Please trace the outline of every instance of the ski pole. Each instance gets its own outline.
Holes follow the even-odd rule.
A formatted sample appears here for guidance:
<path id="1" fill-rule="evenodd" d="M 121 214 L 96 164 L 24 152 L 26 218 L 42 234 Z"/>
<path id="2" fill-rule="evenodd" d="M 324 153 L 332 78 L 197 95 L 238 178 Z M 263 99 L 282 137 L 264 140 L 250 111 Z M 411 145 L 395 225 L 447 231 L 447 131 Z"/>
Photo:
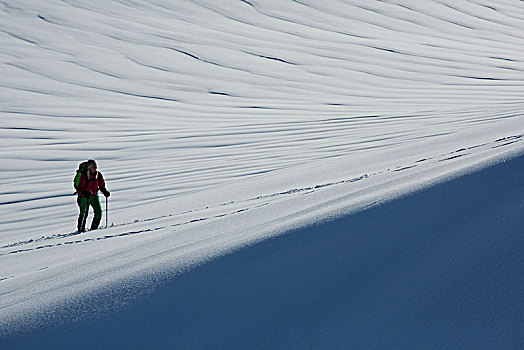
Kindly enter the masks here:
<path id="1" fill-rule="evenodd" d="M 104 198 L 106 199 L 106 206 L 105 210 L 106 214 L 106 229 L 108 226 L 108 197 Z"/>

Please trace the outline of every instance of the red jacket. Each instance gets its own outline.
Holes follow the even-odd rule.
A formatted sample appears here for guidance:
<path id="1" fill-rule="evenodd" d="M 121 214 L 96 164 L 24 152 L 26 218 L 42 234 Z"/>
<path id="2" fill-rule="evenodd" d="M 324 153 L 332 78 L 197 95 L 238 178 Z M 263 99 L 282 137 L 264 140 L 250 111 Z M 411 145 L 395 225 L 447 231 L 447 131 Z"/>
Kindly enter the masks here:
<path id="1" fill-rule="evenodd" d="M 99 189 L 104 193 L 108 192 L 105 187 L 105 182 L 103 177 L 101 173 L 97 171 L 96 175 L 88 179 L 87 174 L 82 174 L 79 181 L 78 192 L 79 196 L 91 198 L 98 194 Z"/>

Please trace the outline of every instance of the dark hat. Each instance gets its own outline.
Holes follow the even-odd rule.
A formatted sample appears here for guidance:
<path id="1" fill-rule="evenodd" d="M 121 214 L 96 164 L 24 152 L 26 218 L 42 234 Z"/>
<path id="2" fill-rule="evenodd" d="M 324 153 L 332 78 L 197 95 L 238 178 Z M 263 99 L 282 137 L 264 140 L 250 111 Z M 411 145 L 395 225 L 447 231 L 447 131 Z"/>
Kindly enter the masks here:
<path id="1" fill-rule="evenodd" d="M 88 159 L 87 165 L 87 169 L 89 169 L 94 166 L 97 166 L 96 162 L 95 161 L 95 160 L 90 159 L 89 161 Z"/>

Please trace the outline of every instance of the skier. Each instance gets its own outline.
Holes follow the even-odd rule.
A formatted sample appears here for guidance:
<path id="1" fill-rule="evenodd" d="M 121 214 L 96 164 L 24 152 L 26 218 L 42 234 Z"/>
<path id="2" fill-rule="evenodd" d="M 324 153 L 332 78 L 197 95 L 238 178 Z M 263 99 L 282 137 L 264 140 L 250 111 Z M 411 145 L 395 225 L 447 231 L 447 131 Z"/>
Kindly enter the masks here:
<path id="1" fill-rule="evenodd" d="M 96 230 L 100 223 L 102 216 L 102 207 L 100 203 L 100 199 L 98 193 L 99 189 L 103 193 L 105 197 L 109 197 L 110 193 L 106 188 L 104 179 L 101 173 L 97 169 L 97 163 L 93 160 L 89 160 L 85 163 L 86 171 L 78 174 L 79 175 L 78 184 L 75 183 L 78 195 L 77 201 L 80 212 L 78 219 L 78 232 L 85 232 L 85 226 L 89 210 L 89 206 L 92 206 L 94 211 L 94 218 L 91 225 L 91 230 Z"/>

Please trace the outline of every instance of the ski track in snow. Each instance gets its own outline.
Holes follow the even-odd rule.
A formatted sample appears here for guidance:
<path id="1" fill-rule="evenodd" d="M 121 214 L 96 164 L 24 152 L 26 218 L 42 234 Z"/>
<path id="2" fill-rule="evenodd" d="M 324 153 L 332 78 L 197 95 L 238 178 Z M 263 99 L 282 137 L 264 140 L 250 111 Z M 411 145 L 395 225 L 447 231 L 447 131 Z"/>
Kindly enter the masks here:
<path id="1" fill-rule="evenodd" d="M 255 0 L 129 1 L 21 1 L 0 3 L 0 167 L 2 175 L 0 179 L 0 326 L 42 307 L 129 277 L 157 270 L 181 269 L 295 227 L 378 204 L 456 174 L 522 152 L 524 128 L 524 7 L 515 1 L 363 1 Z M 79 235 L 72 233 L 77 213 L 71 181 L 79 161 L 95 157 L 111 191 L 108 228 Z M 43 297 L 50 290 L 60 290 L 56 297 Z"/>
<path id="2" fill-rule="evenodd" d="M 281 196 L 298 195 L 306 195 L 325 188 L 342 184 L 357 182 L 382 173 L 390 171 L 398 172 L 414 168 L 421 162 L 429 161 L 433 158 L 424 158 L 406 166 L 399 166 L 394 169 L 388 169 L 372 174 L 365 174 L 354 178 L 328 183 L 320 184 L 309 187 L 291 189 L 287 191 L 263 195 L 236 202 L 222 203 L 219 207 L 228 207 L 256 201 L 265 200 Z M 95 233 L 95 237 L 80 239 L 53 244 L 42 245 L 32 248 L 28 248 L 15 250 L 5 253 L 0 252 L 0 256 L 8 254 L 13 254 L 46 248 L 56 247 L 65 244 L 73 244 L 77 243 L 98 241 L 111 238 L 120 237 L 124 237 L 138 234 L 151 233 L 167 227 L 163 226 L 150 229 L 131 231 L 100 236 Z M 523 135 L 516 135 L 498 139 L 491 143 L 459 149 L 449 154 L 439 156 L 437 161 L 440 162 L 451 160 L 468 155 L 468 150 L 487 146 L 494 149 L 522 141 Z M 1 246 L 0 249 L 18 247 L 38 243 L 44 241 L 74 237 L 75 238 L 82 233 L 75 232 L 67 233 L 55 234 L 12 243 Z M 243 207 L 232 212 L 228 212 L 207 217 L 200 217 L 183 222 L 171 224 L 168 227 L 174 227 L 188 225 L 194 223 L 212 219 L 225 218 L 229 216 L 262 206 L 268 205 L 268 202 L 248 207 Z M 128 223 L 116 224 L 112 224 L 110 228 L 126 226 L 144 222 L 152 222 L 169 217 L 173 217 L 206 211 L 211 208 L 208 207 L 186 211 L 182 213 L 173 213 L 163 216 L 138 220 Z M 103 227 L 101 229 L 106 229 L 109 227 Z"/>

